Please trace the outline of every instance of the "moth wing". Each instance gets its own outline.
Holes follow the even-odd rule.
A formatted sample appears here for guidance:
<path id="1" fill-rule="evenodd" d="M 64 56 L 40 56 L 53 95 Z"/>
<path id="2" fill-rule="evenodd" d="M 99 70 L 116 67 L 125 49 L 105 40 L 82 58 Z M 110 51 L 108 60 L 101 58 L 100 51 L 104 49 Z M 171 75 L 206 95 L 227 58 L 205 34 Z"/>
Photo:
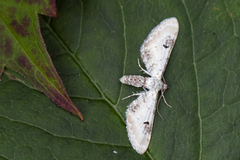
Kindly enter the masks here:
<path id="1" fill-rule="evenodd" d="M 141 92 L 139 97 L 135 100 L 129 105 L 127 110 L 126 113 L 127 121 L 126 119 L 127 126 L 127 130 L 129 139 L 133 147 L 139 154 L 143 154 L 147 149 L 149 145 L 151 137 L 152 130 L 154 118 L 156 107 L 157 97 L 158 93 L 155 91 L 150 91 L 152 90 L 145 92 Z"/>
<path id="2" fill-rule="evenodd" d="M 172 17 L 164 20 L 151 31 L 148 36 L 144 41 L 140 49 L 140 51 L 141 57 L 145 65 L 147 70 L 152 77 L 162 78 L 163 74 L 164 71 L 168 62 L 171 52 L 176 40 L 178 34 L 179 28 L 178 22 L 176 18 Z"/>

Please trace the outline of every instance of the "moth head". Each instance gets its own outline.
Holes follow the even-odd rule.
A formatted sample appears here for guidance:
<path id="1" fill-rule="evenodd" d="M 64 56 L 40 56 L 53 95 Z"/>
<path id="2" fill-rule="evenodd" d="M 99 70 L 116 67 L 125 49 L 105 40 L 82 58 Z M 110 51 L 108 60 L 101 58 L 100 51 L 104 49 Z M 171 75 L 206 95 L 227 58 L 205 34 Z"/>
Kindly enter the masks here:
<path id="1" fill-rule="evenodd" d="M 164 92 L 165 91 L 169 88 L 167 84 L 164 82 L 163 85 L 162 91 Z"/>

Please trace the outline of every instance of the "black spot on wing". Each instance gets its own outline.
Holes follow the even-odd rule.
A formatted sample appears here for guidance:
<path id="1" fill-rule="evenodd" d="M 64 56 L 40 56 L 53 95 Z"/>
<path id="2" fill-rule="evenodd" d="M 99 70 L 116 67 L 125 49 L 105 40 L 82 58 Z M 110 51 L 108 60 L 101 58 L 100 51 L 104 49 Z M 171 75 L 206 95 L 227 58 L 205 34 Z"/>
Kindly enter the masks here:
<path id="1" fill-rule="evenodd" d="M 168 48 L 170 47 L 164 44 L 163 45 L 164 48 Z"/>
<path id="2" fill-rule="evenodd" d="M 149 122 L 147 121 L 142 124 L 146 124 L 149 125 Z"/>

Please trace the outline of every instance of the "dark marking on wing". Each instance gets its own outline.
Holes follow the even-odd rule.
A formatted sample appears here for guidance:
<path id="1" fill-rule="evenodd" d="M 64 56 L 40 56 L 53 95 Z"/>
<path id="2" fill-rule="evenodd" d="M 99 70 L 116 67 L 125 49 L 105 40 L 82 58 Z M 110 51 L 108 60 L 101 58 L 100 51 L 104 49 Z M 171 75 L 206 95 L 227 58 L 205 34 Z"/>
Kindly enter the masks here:
<path id="1" fill-rule="evenodd" d="M 146 124 L 149 125 L 149 122 L 147 121 L 142 124 Z"/>
<path id="2" fill-rule="evenodd" d="M 152 130 L 152 123 L 151 125 L 149 124 L 148 124 L 144 126 L 143 134 L 148 135 L 146 134 L 151 134 Z M 149 123 L 148 121 L 147 123 Z M 145 122 L 144 121 L 144 123 L 145 123 Z"/>
<path id="3" fill-rule="evenodd" d="M 131 110 L 134 114 L 136 111 L 140 106 L 137 104 L 133 103 L 134 101 L 130 104 L 129 108 L 130 106 L 130 112 Z"/>
<path id="4" fill-rule="evenodd" d="M 170 47 L 164 44 L 163 45 L 164 48 L 168 48 Z"/>
<path id="5" fill-rule="evenodd" d="M 167 48 L 172 47 L 173 47 L 174 43 L 174 39 L 173 39 L 169 36 L 168 36 L 164 38 L 163 41 L 163 47 L 167 49 Z"/>

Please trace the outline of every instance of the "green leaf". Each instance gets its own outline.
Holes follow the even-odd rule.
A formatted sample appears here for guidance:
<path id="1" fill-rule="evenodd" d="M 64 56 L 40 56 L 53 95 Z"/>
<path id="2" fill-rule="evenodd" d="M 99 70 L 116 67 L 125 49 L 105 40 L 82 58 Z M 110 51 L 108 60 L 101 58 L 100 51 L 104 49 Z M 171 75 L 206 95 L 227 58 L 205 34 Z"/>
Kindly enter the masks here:
<path id="1" fill-rule="evenodd" d="M 56 104 L 78 116 L 83 120 L 83 118 L 81 114 L 71 100 L 68 95 L 58 74 L 57 73 L 47 52 L 43 41 L 40 32 L 38 20 L 37 13 L 41 13 L 47 15 L 56 17 L 56 5 L 54 0 L 50 1 L 27 1 L 23 2 L 19 1 L 9 1 L 3 0 L 0 4 L 0 17 L 1 15 L 0 24 L 0 55 L 1 53 L 0 62 L 0 79 L 5 66 L 6 67 L 19 73 L 28 80 L 35 85 L 37 89 L 38 89 L 44 93 L 56 103 Z M 19 80 L 19 79 L 9 73 L 4 72 L 12 79 L 15 80 Z M 19 81 L 26 84 L 23 79 Z"/>
<path id="2" fill-rule="evenodd" d="M 56 110 L 55 104 L 40 92 L 17 81 L 9 80 L 4 73 L 0 85 L 0 154 L 2 159 L 123 159 L 217 159 L 239 159 L 240 107 L 239 98 L 240 94 L 239 89 L 240 69 L 239 65 L 240 57 L 239 50 L 240 4 L 236 1 L 182 1 L 170 0 L 148 1 L 126 1 L 122 0 L 116 1 L 71 1 L 57 0 L 58 15 L 56 18 L 40 17 L 41 29 L 48 51 L 68 93 L 73 101 L 83 113 L 85 121 L 83 123 L 75 116 L 63 110 Z M 164 19 L 175 16 L 179 22 L 179 33 L 164 75 L 165 80 L 170 88 L 165 93 L 166 101 L 174 108 L 169 108 L 162 100 L 158 107 L 163 119 L 157 113 L 155 117 L 151 140 L 148 151 L 143 155 L 136 154 L 128 140 L 125 125 L 125 112 L 128 104 L 138 97 L 134 97 L 124 100 L 120 100 L 134 92 L 139 92 L 143 89 L 121 84 L 118 79 L 124 75 L 143 75 L 137 64 L 137 60 L 140 56 L 139 49 L 143 41 L 151 30 Z"/>

